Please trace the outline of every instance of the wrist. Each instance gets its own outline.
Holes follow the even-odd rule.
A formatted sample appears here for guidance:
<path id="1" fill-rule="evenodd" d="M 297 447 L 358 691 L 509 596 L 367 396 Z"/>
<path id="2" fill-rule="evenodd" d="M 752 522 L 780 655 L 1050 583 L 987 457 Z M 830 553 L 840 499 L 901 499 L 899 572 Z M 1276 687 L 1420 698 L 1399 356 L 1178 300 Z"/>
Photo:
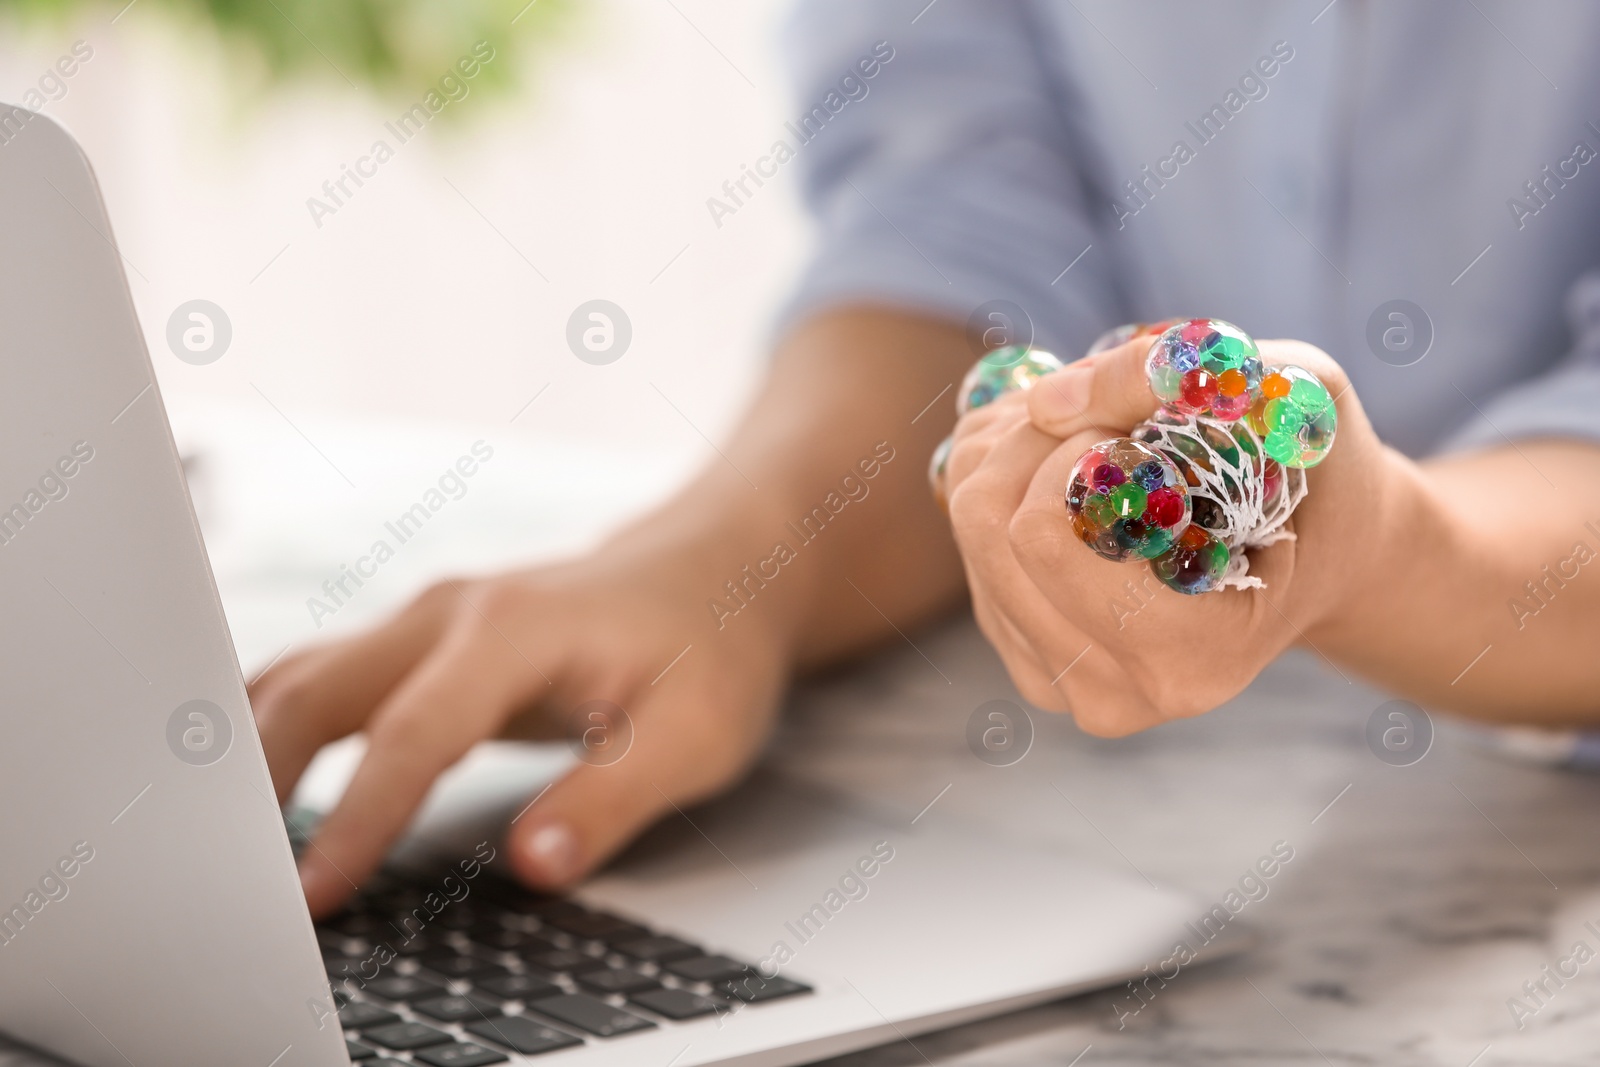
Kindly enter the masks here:
<path id="1" fill-rule="evenodd" d="M 1376 471 L 1365 479 L 1359 508 L 1343 516 L 1336 526 L 1339 548 L 1330 563 L 1322 568 L 1322 607 L 1306 628 L 1312 638 L 1345 649 L 1376 639 L 1388 640 L 1396 617 L 1411 614 L 1410 608 L 1400 608 L 1415 599 L 1462 555 L 1461 534 L 1421 468 L 1401 454 L 1384 446 L 1375 453 Z M 1342 509 L 1351 505 L 1339 501 L 1333 505 Z"/>
<path id="2" fill-rule="evenodd" d="M 793 662 L 810 609 L 812 582 L 792 573 L 797 567 L 793 552 L 781 546 L 794 540 L 784 527 L 790 511 L 781 492 L 767 485 L 758 491 L 737 478 L 735 486 L 714 475 L 700 481 L 616 533 L 600 550 L 613 559 L 633 562 L 669 581 L 674 596 L 689 604 L 715 635 L 734 633 L 768 645 L 787 665 Z"/>

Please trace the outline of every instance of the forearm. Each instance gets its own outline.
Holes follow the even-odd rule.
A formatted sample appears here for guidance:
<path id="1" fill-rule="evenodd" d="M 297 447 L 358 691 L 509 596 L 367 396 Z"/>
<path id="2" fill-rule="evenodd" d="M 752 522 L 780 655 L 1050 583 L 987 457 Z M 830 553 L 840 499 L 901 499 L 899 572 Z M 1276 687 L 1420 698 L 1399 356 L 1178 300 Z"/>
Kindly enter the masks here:
<path id="1" fill-rule="evenodd" d="M 1426 704 L 1496 721 L 1565 725 L 1600 723 L 1600 564 L 1600 503 L 1600 448 L 1570 441 L 1530 441 L 1496 450 L 1435 460 L 1418 466 L 1396 457 L 1400 500 L 1374 534 L 1374 566 L 1356 577 L 1336 617 L 1309 635 L 1323 652 Z"/>
<path id="2" fill-rule="evenodd" d="M 954 422 L 954 384 L 972 360 L 960 327 L 909 314 L 860 307 L 824 314 L 804 323 L 780 345 L 759 396 L 722 453 L 683 493 L 617 538 L 618 549 L 676 538 L 697 562 L 707 615 L 719 629 L 761 625 L 787 644 L 797 665 L 813 666 L 880 641 L 954 604 L 964 589 L 960 563 L 944 517 L 930 498 L 924 477 L 928 455 Z"/>

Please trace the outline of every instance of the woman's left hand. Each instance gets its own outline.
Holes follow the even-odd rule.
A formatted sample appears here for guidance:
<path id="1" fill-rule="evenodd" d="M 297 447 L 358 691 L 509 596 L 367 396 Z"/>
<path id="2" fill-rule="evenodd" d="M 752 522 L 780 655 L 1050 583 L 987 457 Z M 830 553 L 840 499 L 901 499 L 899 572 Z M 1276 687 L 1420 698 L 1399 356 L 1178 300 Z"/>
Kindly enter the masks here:
<path id="1" fill-rule="evenodd" d="M 1152 339 L 1145 336 L 1041 378 L 1029 392 L 1009 394 L 959 421 L 947 469 L 949 512 L 966 569 L 978 623 L 999 652 L 1022 695 L 1041 708 L 1070 712 L 1083 730 L 1108 737 L 1134 732 L 1172 718 L 1203 714 L 1240 692 L 1281 651 L 1297 642 L 1314 646 L 1316 630 L 1381 579 L 1392 545 L 1421 533 L 1408 527 L 1416 497 L 1428 491 L 1414 464 L 1380 444 L 1340 366 L 1315 346 L 1293 341 L 1257 342 L 1267 365 L 1295 364 L 1317 375 L 1337 401 L 1337 442 L 1321 465 L 1307 471 L 1310 492 L 1286 527 L 1297 536 L 1250 552 L 1250 570 L 1266 587 L 1185 596 L 1164 588 L 1144 564 L 1113 564 L 1095 554 L 1076 536 L 1064 505 L 1064 491 L 1078 457 L 1104 439 L 1125 435 L 1159 406 L 1146 381 L 1144 363 Z"/>

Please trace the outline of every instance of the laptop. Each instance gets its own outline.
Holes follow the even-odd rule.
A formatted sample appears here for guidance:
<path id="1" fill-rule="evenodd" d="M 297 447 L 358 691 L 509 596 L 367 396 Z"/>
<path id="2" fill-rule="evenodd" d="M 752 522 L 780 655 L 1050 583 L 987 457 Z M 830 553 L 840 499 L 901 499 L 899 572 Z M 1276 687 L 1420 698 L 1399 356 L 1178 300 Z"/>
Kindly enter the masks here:
<path id="1" fill-rule="evenodd" d="M 537 1064 L 778 1065 L 812 1061 L 1130 979 L 1171 952 L 1200 908 L 1187 897 L 1076 859 L 865 810 L 845 799 L 761 772 L 732 796 L 662 824 L 611 868 L 566 898 L 530 894 L 501 875 L 506 804 L 534 782 L 501 775 L 515 790 L 463 790 L 465 814 L 443 798 L 420 839 L 340 915 L 314 926 L 298 889 L 294 849 L 313 813 L 280 811 L 106 211 L 85 155 L 51 119 L 0 107 L 0 690 L 0 855 L 0 1031 L 32 1050 L 4 1060 L 102 1067 L 291 1067 Z"/>

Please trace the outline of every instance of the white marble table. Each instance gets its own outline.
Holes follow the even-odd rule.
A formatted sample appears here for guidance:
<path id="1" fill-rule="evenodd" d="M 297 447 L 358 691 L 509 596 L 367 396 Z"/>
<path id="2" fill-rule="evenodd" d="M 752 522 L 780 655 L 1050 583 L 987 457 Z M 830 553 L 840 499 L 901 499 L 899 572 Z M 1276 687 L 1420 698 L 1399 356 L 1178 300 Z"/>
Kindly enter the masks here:
<path id="1" fill-rule="evenodd" d="M 1262 935 L 1257 948 L 1237 959 L 1184 971 L 1120 1030 L 1116 1004 L 1128 1006 L 1127 991 L 1090 995 L 844 1058 L 851 1065 L 1068 1063 L 1092 1045 L 1082 1064 L 1362 1063 L 1412 1065 L 1591 1064 L 1600 1050 L 1600 958 L 1583 967 L 1518 1028 L 1506 1003 L 1536 981 L 1580 940 L 1600 951 L 1600 938 L 1582 927 L 1600 915 L 1600 778 L 1513 762 L 1484 750 L 1469 733 L 1437 718 L 1433 747 L 1414 766 L 1396 767 L 1377 759 L 1364 738 L 1365 721 L 1388 698 L 1342 677 L 1309 655 L 1294 654 L 1277 663 L 1242 696 L 1213 714 L 1121 740 L 1087 738 L 1061 717 L 1033 712 L 1037 740 L 1024 759 L 1006 768 L 975 759 L 965 743 L 966 718 L 983 701 L 1015 695 L 996 659 L 969 623 L 958 622 L 899 649 L 801 693 L 775 749 L 785 771 L 914 814 L 949 785 L 933 811 L 995 833 L 1092 856 L 1217 901 L 1276 840 L 1290 843 L 1296 856 L 1242 914 Z"/>
<path id="2" fill-rule="evenodd" d="M 937 798 L 926 817 L 1097 858 L 1216 901 L 1280 839 L 1296 851 L 1263 898 L 1240 913 L 1262 936 L 1247 956 L 1183 972 L 1119 1030 L 1116 993 L 1095 994 L 857 1054 L 838 1062 L 868 1067 L 925 1064 L 1123 1064 L 1345 1064 L 1426 1065 L 1591 1064 L 1600 1050 L 1600 960 L 1589 963 L 1518 1030 L 1506 1004 L 1581 939 L 1600 949 L 1582 924 L 1600 917 L 1600 778 L 1520 764 L 1485 752 L 1467 733 L 1440 720 L 1432 750 L 1412 767 L 1382 763 L 1363 739 L 1367 719 L 1386 698 L 1302 654 L 1287 657 L 1219 712 L 1113 742 L 1083 736 L 1065 718 L 1034 712 L 1035 744 L 1021 762 L 1002 768 L 979 761 L 966 746 L 970 713 L 988 699 L 1019 699 L 971 622 L 958 619 L 800 691 L 770 754 L 783 772 L 856 795 L 911 818 Z M 226 434 L 188 433 L 207 442 L 194 491 L 237 642 L 247 669 L 317 634 L 303 602 L 349 553 L 476 436 L 468 431 L 402 435 L 342 424 L 312 427 L 365 488 L 354 495 L 272 425 L 253 428 L 230 418 Z M 432 573 L 573 549 L 644 499 L 627 485 L 668 485 L 682 464 L 619 456 L 603 462 L 505 442 L 503 454 L 459 505 L 324 632 L 363 624 L 399 602 Z M 0 1048 L 0 1067 L 43 1063 Z"/>

